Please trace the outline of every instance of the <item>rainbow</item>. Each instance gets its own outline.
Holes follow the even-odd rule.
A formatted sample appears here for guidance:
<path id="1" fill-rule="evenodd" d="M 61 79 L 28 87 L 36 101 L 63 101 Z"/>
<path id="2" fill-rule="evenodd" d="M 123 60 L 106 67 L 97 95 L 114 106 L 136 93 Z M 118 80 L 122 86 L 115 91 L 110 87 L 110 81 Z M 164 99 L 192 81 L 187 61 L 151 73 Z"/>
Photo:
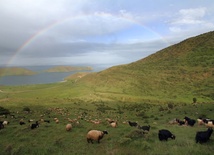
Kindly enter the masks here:
<path id="1" fill-rule="evenodd" d="M 80 15 L 73 17 L 67 17 L 60 20 L 55 21 L 43 28 L 38 31 L 29 38 L 16 50 L 14 54 L 8 62 L 7 66 L 8 66 L 13 63 L 13 62 L 18 55 L 27 47 L 29 46 L 38 39 L 44 34 L 49 31 L 53 28 L 65 23 L 70 20 L 76 19 L 84 17 L 89 17 L 94 15 L 95 14 L 91 15 L 90 14 L 88 15 Z M 121 16 L 117 15 L 113 15 L 108 13 L 102 13 L 97 15 L 101 16 L 109 16 L 109 15 L 119 19 L 123 19 L 141 26 L 148 31 L 162 39 L 166 44 L 166 45 L 170 45 L 170 44 L 166 39 L 156 32 L 154 31 L 150 28 L 146 26 L 132 18 L 128 17 Z"/>

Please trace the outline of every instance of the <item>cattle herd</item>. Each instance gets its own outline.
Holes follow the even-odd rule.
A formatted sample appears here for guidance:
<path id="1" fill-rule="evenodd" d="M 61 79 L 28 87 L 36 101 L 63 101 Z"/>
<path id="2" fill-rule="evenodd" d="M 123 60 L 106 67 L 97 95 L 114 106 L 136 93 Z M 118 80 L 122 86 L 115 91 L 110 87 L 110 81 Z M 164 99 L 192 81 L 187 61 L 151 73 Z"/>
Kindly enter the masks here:
<path id="1" fill-rule="evenodd" d="M 195 142 L 198 143 L 203 143 L 208 142 L 212 134 L 214 126 L 214 120 L 205 118 L 199 118 L 196 120 L 185 116 L 183 120 L 176 118 L 170 121 L 169 120 L 169 124 L 173 124 L 189 126 L 193 127 L 196 123 L 197 121 L 198 125 L 204 125 L 208 128 L 205 130 L 196 132 L 195 137 Z M 93 143 L 93 141 L 97 141 L 99 143 L 102 138 L 103 138 L 105 134 L 108 134 L 108 131 L 104 130 L 105 131 L 101 131 L 94 129 L 87 132 L 86 138 L 88 143 Z M 19 125 L 24 125 L 29 124 L 29 129 L 33 130 L 39 127 L 41 122 L 49 123 L 51 122 L 51 118 L 50 120 L 48 120 L 41 118 L 37 121 L 30 119 L 25 122 L 23 118 L 22 117 L 19 121 Z M 176 136 L 172 132 L 167 129 L 162 129 L 158 131 L 157 136 L 160 141 L 166 141 L 170 138 L 174 140 L 175 140 Z M 130 121 L 126 121 L 125 123 L 131 127 L 135 127 L 137 129 L 144 132 L 142 134 L 149 133 L 150 129 L 150 125 L 141 126 L 138 122 Z M 84 113 L 80 116 L 79 116 L 75 119 L 66 118 L 68 122 L 65 127 L 66 131 L 71 131 L 73 123 L 78 124 L 80 119 L 83 119 L 83 115 L 86 116 L 86 113 Z M 115 128 L 118 126 L 118 122 L 109 118 L 107 118 L 104 120 L 108 122 L 111 127 Z M 4 118 L 2 117 L 1 116 L 0 125 L 0 130 L 5 128 L 6 126 L 10 124 L 10 122 L 6 120 L 1 120 Z M 85 116 L 85 120 L 95 124 L 97 124 L 101 123 L 101 121 L 97 119 L 93 120 L 86 120 Z M 53 121 L 58 124 L 59 123 L 59 119 L 57 118 L 53 118 L 52 121 Z"/>

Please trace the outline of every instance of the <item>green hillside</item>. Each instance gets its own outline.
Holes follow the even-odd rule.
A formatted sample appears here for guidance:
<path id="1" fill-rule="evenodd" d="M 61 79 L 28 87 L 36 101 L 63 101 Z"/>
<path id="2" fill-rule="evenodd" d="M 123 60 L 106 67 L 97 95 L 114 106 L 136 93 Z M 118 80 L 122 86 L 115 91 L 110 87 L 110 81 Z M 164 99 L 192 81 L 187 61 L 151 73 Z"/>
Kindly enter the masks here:
<path id="1" fill-rule="evenodd" d="M 67 66 L 55 66 L 57 67 L 53 67 L 49 69 L 44 71 L 45 72 L 68 72 L 75 71 L 79 71 L 86 70 L 84 71 L 89 70 L 94 70 L 90 67 L 81 67 Z"/>
<path id="2" fill-rule="evenodd" d="M 28 69 L 17 67 L 6 67 L 4 68 L 0 68 L 0 76 L 4 76 L 15 75 L 33 75 L 38 73 L 32 71 Z"/>
<path id="3" fill-rule="evenodd" d="M 150 100 L 179 100 L 191 101 L 195 97 L 202 101 L 210 100 L 214 100 L 214 31 L 194 37 L 190 38 L 179 43 L 164 49 L 136 62 L 125 65 L 117 66 L 110 68 L 101 72 L 90 74 L 77 81 L 77 82 L 86 84 L 90 88 L 97 94 L 112 98 L 116 97 L 121 99 L 125 95 L 138 97 Z"/>

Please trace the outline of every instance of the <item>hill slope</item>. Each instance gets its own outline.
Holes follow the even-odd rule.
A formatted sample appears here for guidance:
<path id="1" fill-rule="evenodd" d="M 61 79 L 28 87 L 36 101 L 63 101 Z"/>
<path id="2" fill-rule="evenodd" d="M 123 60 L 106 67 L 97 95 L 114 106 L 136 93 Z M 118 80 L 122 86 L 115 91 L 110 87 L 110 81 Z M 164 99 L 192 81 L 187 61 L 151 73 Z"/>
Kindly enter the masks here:
<path id="1" fill-rule="evenodd" d="M 68 72 L 75 71 L 90 70 L 94 70 L 90 67 L 80 67 L 66 66 L 57 66 L 55 67 L 54 67 L 44 71 L 45 72 Z"/>
<path id="2" fill-rule="evenodd" d="M 157 52 L 143 59 L 126 65 L 116 66 L 100 72 L 87 75 L 76 82 L 85 84 L 96 93 L 107 94 L 112 97 L 112 95 L 118 94 L 117 97 L 121 95 L 135 96 L 147 99 L 162 100 L 160 99 L 167 100 L 165 99 L 174 100 L 188 100 L 191 102 L 193 97 L 197 97 L 201 100 L 214 100 L 214 32 L 210 32 L 191 38 Z"/>

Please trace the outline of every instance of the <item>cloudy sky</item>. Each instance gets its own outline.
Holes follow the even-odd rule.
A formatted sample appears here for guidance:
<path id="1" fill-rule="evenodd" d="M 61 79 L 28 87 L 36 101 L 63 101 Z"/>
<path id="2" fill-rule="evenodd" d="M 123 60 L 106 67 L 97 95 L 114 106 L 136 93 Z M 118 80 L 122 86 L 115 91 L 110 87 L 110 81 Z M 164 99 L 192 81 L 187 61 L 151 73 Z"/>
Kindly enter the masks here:
<path id="1" fill-rule="evenodd" d="M 0 0 L 0 19 L 1 23 L 0 30 L 0 66 L 21 66 L 25 65 L 29 66 L 40 65 L 96 65 L 108 67 L 121 64 L 125 64 L 139 60 L 159 50 L 193 36 L 210 31 L 214 30 L 214 4 L 213 0 L 158 0 L 154 1 L 148 0 Z"/>

